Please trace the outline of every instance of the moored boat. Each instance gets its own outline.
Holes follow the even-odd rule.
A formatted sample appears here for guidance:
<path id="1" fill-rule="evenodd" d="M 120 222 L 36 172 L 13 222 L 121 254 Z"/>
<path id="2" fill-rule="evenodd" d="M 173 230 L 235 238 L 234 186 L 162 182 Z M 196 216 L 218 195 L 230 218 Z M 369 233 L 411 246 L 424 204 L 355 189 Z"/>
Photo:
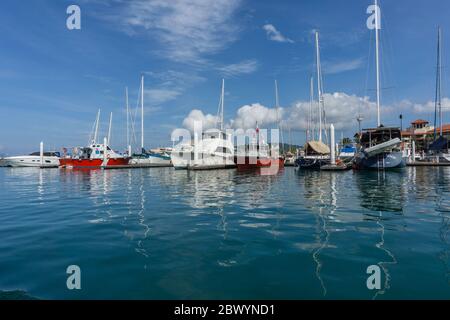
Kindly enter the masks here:
<path id="1" fill-rule="evenodd" d="M 238 150 L 235 157 L 235 160 L 238 170 L 242 171 L 259 169 L 264 168 L 284 168 L 285 159 L 276 152 L 274 150 L 270 150 L 270 146 L 261 138 L 258 126 L 257 125 L 256 132 L 256 136 L 250 144 L 238 147 Z"/>
<path id="2" fill-rule="evenodd" d="M 2 159 L 4 166 L 11 167 L 26 167 L 57 168 L 59 164 L 60 152 L 43 152 L 42 157 L 40 152 L 34 152 L 29 155 L 8 157 Z"/>
<path id="3" fill-rule="evenodd" d="M 354 169 L 377 169 L 379 170 L 394 169 L 406 167 L 406 156 L 402 149 L 401 132 L 400 128 L 394 127 L 384 127 L 381 123 L 381 83 L 380 70 L 379 35 L 381 28 L 381 19 L 380 8 L 377 0 L 375 0 L 374 6 L 375 10 L 375 19 L 372 28 L 375 32 L 376 50 L 375 54 L 376 62 L 376 94 L 377 116 L 377 127 L 372 129 L 365 129 L 359 135 L 359 150 L 355 156 L 354 165 Z"/>
<path id="4" fill-rule="evenodd" d="M 106 143 L 102 144 L 96 144 L 94 143 L 89 146 L 76 150 L 75 155 L 63 157 L 59 159 L 59 165 L 61 168 L 74 169 L 89 169 L 112 168 L 116 167 L 127 166 L 129 163 L 130 158 L 119 154 L 112 150 Z"/>

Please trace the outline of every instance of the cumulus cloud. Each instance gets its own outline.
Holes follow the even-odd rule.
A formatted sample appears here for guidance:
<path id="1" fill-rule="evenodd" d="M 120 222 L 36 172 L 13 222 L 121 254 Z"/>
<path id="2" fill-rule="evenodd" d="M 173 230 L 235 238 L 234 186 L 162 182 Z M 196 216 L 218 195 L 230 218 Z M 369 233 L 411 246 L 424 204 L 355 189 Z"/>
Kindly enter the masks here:
<path id="1" fill-rule="evenodd" d="M 281 32 L 277 30 L 275 26 L 271 24 L 267 24 L 263 26 L 263 28 L 266 32 L 267 38 L 272 41 L 289 43 L 293 43 L 294 41 L 284 36 Z"/>
<path id="2" fill-rule="evenodd" d="M 395 105 L 392 109 L 399 110 L 403 112 L 410 112 L 418 114 L 431 113 L 433 113 L 435 109 L 435 103 L 434 101 L 430 101 L 423 103 L 415 103 L 409 100 L 402 100 L 401 102 Z M 442 110 L 445 111 L 450 111 L 450 99 L 446 97 L 442 99 Z"/>
<path id="3" fill-rule="evenodd" d="M 352 125 L 356 125 L 356 118 L 360 111 L 365 119 L 375 119 L 376 115 L 376 104 L 370 101 L 368 97 L 359 97 L 355 95 L 350 95 L 341 92 L 337 92 L 332 94 L 324 94 L 324 99 L 326 118 L 328 124 L 333 123 L 337 130 L 345 129 Z M 301 101 L 294 103 L 294 106 L 285 111 L 289 115 L 289 119 L 283 121 L 283 125 L 298 130 L 306 130 L 309 116 L 310 102 Z M 316 101 L 313 105 L 317 115 L 318 104 Z"/>
<path id="4" fill-rule="evenodd" d="M 249 105 L 245 105 L 238 109 L 236 117 L 232 122 L 232 127 L 236 129 L 251 129 L 256 127 L 256 122 L 258 122 L 259 127 L 263 128 L 271 125 L 278 122 L 278 120 L 282 118 L 283 113 L 283 109 L 281 108 L 278 110 L 274 108 L 268 108 L 258 103 Z"/>
<path id="5" fill-rule="evenodd" d="M 218 121 L 218 117 L 210 114 L 204 114 L 201 110 L 195 109 L 189 113 L 189 114 L 183 121 L 183 127 L 191 131 L 192 133 L 194 130 L 194 126 L 195 122 L 200 122 L 202 125 L 203 130 L 207 130 L 209 129 L 216 128 L 217 126 Z"/>

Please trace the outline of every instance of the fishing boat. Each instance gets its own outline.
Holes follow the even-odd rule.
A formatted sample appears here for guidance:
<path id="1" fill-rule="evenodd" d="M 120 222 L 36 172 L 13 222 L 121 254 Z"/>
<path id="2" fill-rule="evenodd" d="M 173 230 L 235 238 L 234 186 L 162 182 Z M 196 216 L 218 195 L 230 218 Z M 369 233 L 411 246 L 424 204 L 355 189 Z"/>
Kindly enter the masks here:
<path id="1" fill-rule="evenodd" d="M 111 114 L 109 123 L 108 136 L 104 138 L 103 145 L 97 142 L 100 118 L 100 110 L 98 110 L 97 116 L 94 125 L 94 132 L 91 136 L 91 141 L 86 147 L 74 148 L 72 155 L 66 155 L 66 149 L 64 149 L 64 156 L 59 159 L 59 167 L 69 169 L 94 169 L 105 168 L 103 169 L 126 166 L 129 164 L 130 157 L 118 153 L 109 146 L 111 140 L 112 114 Z"/>
<path id="2" fill-rule="evenodd" d="M 57 168 L 59 165 L 60 152 L 51 151 L 53 152 L 42 152 L 42 156 L 40 152 L 35 152 L 28 155 L 20 156 L 7 157 L 3 159 L 2 158 L 4 166 L 11 167 L 29 167 L 52 168 Z"/>
<path id="3" fill-rule="evenodd" d="M 377 127 L 369 129 L 363 129 L 359 136 L 359 150 L 355 156 L 354 165 L 354 169 L 376 169 L 380 170 L 402 168 L 406 166 L 406 158 L 402 149 L 401 132 L 400 128 L 394 127 L 384 127 L 381 123 L 381 89 L 379 39 L 380 41 L 381 20 L 380 9 L 378 5 L 378 0 L 375 0 L 374 6 L 375 10 L 375 22 L 372 28 L 375 30 L 376 50 L 375 54 L 376 60 L 376 81 Z"/>
<path id="4" fill-rule="evenodd" d="M 318 123 L 317 138 L 313 133 L 311 136 L 310 131 L 312 127 L 314 108 L 313 106 L 314 102 L 314 81 L 311 77 L 310 86 L 310 111 L 307 134 L 307 141 L 305 145 L 303 155 L 297 158 L 295 165 L 297 168 L 305 170 L 319 170 L 323 166 L 330 165 L 330 149 L 323 141 L 323 133 L 325 125 L 325 113 L 323 91 L 322 73 L 320 56 L 319 33 L 315 32 L 316 58 L 317 85 L 318 91 L 318 105 L 317 116 L 314 122 Z"/>
<path id="5" fill-rule="evenodd" d="M 224 129 L 224 109 L 225 87 L 225 82 L 223 79 L 218 110 L 218 118 L 217 129 L 213 129 L 202 133 L 200 141 L 197 131 L 194 134 L 194 142 L 192 150 L 193 154 L 187 164 L 187 170 L 201 170 L 220 169 L 235 168 L 236 166 L 234 162 L 234 147 L 231 134 L 226 133 Z"/>
<path id="6" fill-rule="evenodd" d="M 139 153 L 135 153 L 131 155 L 130 165 L 142 167 L 168 167 L 172 166 L 172 162 L 169 154 L 153 152 L 145 150 L 144 145 L 144 76 L 142 76 L 141 81 L 140 93 L 141 115 L 141 149 Z M 128 97 L 127 99 L 127 111 L 128 109 Z M 129 140 L 128 136 L 129 134 L 127 132 L 127 140 Z M 129 153 L 131 154 L 130 146 L 129 149 Z"/>
<path id="7" fill-rule="evenodd" d="M 81 148 L 77 148 L 76 153 L 71 156 L 63 157 L 59 159 L 59 165 L 61 168 L 72 169 L 91 169 L 110 168 L 128 166 L 130 158 L 113 151 L 107 144 L 106 138 L 103 144 L 94 143 L 86 147 Z"/>

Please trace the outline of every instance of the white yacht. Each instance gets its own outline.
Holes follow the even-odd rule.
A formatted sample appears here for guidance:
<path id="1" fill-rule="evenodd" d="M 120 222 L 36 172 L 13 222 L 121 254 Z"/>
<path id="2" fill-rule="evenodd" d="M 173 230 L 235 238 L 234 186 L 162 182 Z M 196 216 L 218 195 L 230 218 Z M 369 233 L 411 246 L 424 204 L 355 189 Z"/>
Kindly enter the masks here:
<path id="1" fill-rule="evenodd" d="M 192 160 L 188 164 L 187 168 L 190 170 L 200 170 L 219 169 L 232 168 L 236 167 L 234 160 L 234 147 L 231 136 L 221 130 L 210 130 L 202 134 L 202 139 L 196 143 L 194 141 Z"/>
<path id="2" fill-rule="evenodd" d="M 181 143 L 175 146 L 171 154 L 171 159 L 175 169 L 202 170 L 230 168 L 236 167 L 234 159 L 234 147 L 231 135 L 226 133 L 224 129 L 224 97 L 225 83 L 222 79 L 222 88 L 218 114 L 218 128 L 201 133 L 201 137 L 199 140 L 198 133 L 195 133 L 194 141 L 190 143 Z"/>
<path id="3" fill-rule="evenodd" d="M 188 169 L 188 166 L 191 160 L 193 161 L 194 159 L 194 148 L 192 143 L 181 143 L 177 145 L 176 145 L 171 153 L 171 160 L 173 165 L 176 170 L 181 170 Z"/>
<path id="4" fill-rule="evenodd" d="M 19 156 L 7 157 L 3 159 L 3 165 L 10 167 L 43 167 L 50 168 L 55 167 L 55 168 L 59 166 L 60 152 L 43 152 L 42 158 L 40 152 L 35 152 L 29 155 Z"/>

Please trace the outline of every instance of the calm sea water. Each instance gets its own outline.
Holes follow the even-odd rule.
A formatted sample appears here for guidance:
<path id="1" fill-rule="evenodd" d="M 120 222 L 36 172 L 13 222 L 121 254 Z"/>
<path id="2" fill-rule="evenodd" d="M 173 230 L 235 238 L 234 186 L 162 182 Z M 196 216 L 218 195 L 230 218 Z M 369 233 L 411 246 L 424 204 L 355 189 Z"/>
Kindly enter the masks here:
<path id="1" fill-rule="evenodd" d="M 274 176 L 264 176 L 232 170 L 203 172 L 176 171 L 172 169 L 150 169 L 99 171 L 72 171 L 0 168 L 0 291 L 22 290 L 32 297 L 64 299 L 285 299 L 347 299 L 450 298 L 450 168 L 409 168 L 401 172 L 297 172 L 291 167 Z M 70 292 L 66 286 L 66 268 L 70 265 L 80 265 L 82 290 Z M 373 291 L 368 290 L 366 268 L 371 265 L 380 265 L 382 272 L 382 289 Z"/>

